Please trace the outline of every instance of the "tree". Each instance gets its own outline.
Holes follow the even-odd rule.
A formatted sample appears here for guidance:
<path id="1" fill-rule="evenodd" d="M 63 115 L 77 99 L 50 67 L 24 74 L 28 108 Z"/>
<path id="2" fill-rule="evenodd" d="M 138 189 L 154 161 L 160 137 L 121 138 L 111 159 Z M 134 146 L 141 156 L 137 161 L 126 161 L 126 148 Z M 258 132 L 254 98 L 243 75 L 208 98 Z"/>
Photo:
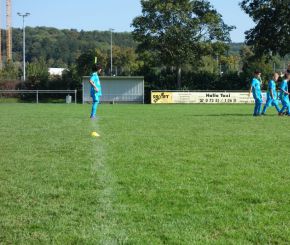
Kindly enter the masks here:
<path id="1" fill-rule="evenodd" d="M 124 76 L 128 75 L 135 74 L 141 64 L 140 63 L 137 59 L 137 56 L 134 49 L 132 48 L 122 48 L 118 46 L 113 46 L 113 74 L 118 75 Z M 108 52 L 108 58 L 110 58 L 110 56 L 109 51 Z M 108 64 L 110 64 L 109 61 Z M 115 72 L 114 70 L 115 67 Z"/>
<path id="2" fill-rule="evenodd" d="M 40 60 L 35 60 L 27 65 L 27 83 L 26 81 L 27 86 L 38 89 L 41 88 L 45 88 L 47 85 L 48 80 L 49 76 L 48 68 L 46 62 L 42 57 Z"/>
<path id="3" fill-rule="evenodd" d="M 88 76 L 92 73 L 91 68 L 94 63 L 95 57 L 95 51 L 91 50 L 88 50 L 88 51 L 80 55 L 78 59 L 76 60 L 77 66 L 77 71 L 79 76 Z"/>
<path id="4" fill-rule="evenodd" d="M 246 40 L 247 44 L 253 46 L 255 54 L 259 56 L 265 55 L 279 54 L 283 56 L 290 53 L 290 20 L 289 16 L 290 10 L 290 4 L 289 0 L 243 0 L 240 4 L 242 8 L 253 20 L 256 24 L 256 26 L 245 33 L 246 35 Z"/>
<path id="5" fill-rule="evenodd" d="M 157 62 L 168 67 L 174 67 L 177 72 L 177 84 L 180 89 L 181 85 L 181 69 L 185 64 L 192 63 L 199 61 L 201 56 L 208 53 L 208 47 L 211 42 L 222 42 L 229 41 L 229 31 L 233 28 L 225 24 L 222 19 L 221 15 L 214 10 L 208 1 L 204 0 L 150 0 L 141 0 L 142 10 L 142 15 L 134 19 L 132 25 L 134 27 L 133 36 L 139 44 L 138 49 L 141 52 L 150 50 L 156 57 Z"/>
<path id="6" fill-rule="evenodd" d="M 97 63 L 101 64 L 103 68 L 103 70 L 105 70 L 107 65 L 107 60 L 108 60 L 106 52 L 102 51 L 98 49 L 94 49 L 96 50 L 89 50 L 84 53 L 81 54 L 76 61 L 76 66 L 77 72 L 80 77 L 83 76 L 88 76 L 91 74 L 92 70 L 91 70 L 96 58 L 97 58 Z"/>
<path id="7" fill-rule="evenodd" d="M 16 65 L 18 64 L 11 62 L 7 62 L 3 69 L 0 69 L 0 80 L 16 80 L 20 78 L 20 72 L 19 65 Z"/>
<path id="8" fill-rule="evenodd" d="M 250 84 L 250 80 L 255 70 L 258 70 L 262 72 L 262 76 L 263 80 L 267 81 L 267 79 L 271 77 L 271 73 L 273 72 L 272 67 L 268 60 L 265 56 L 257 57 L 251 48 L 247 46 L 243 46 L 240 51 L 240 55 L 243 66 L 242 67 L 242 72 L 241 76 L 244 77 L 245 82 L 249 88 Z M 265 86 L 265 84 L 262 85 Z"/>

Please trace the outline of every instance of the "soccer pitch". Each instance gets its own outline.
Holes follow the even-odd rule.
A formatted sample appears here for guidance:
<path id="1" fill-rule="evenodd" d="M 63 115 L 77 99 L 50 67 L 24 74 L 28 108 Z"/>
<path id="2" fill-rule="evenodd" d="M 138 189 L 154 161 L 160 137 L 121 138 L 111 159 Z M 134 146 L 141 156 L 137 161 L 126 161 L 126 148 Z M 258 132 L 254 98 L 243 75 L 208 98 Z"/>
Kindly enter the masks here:
<path id="1" fill-rule="evenodd" d="M 274 108 L 270 108 L 266 117 L 252 117 L 253 105 L 99 105 L 99 120 L 89 121 L 90 105 L 16 104 L 0 104 L 0 244 L 37 244 L 41 243 L 66 244 L 290 244 L 290 238 L 290 148 L 289 140 L 290 118 L 276 116 Z M 100 137 L 91 137 L 91 131 L 97 131 Z"/>

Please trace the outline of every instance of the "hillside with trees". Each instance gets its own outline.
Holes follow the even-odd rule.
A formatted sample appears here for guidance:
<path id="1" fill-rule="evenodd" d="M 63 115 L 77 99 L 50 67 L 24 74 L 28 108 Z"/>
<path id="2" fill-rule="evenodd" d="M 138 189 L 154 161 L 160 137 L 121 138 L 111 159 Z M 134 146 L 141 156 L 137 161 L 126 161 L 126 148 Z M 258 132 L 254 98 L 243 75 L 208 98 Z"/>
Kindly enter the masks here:
<path id="1" fill-rule="evenodd" d="M 86 53 L 90 50 L 99 50 L 100 52 L 107 53 L 110 48 L 110 37 L 111 33 L 108 31 L 78 31 L 74 29 L 58 29 L 50 27 L 26 27 L 26 61 L 30 63 L 36 60 L 44 59 L 49 67 L 67 67 L 75 64 L 80 55 Z M 135 52 L 137 45 L 137 43 L 130 32 L 113 32 L 113 49 L 131 49 Z M 14 28 L 13 31 L 13 58 L 14 62 L 22 62 L 22 29 Z M 242 43 L 229 43 L 229 48 L 227 55 L 239 56 L 241 48 L 244 44 Z M 2 50 L 5 55 L 5 30 L 2 30 L 4 39 L 2 43 Z"/>
<path id="2" fill-rule="evenodd" d="M 90 31 L 78 31 L 73 29 L 67 30 L 60 30 L 55 28 L 43 27 L 34 27 L 36 28 L 26 27 L 26 52 L 27 56 L 26 58 L 27 62 L 31 62 L 37 59 L 45 59 L 49 65 L 55 67 L 68 66 L 75 64 L 76 60 L 81 54 L 85 53 L 89 50 L 99 49 L 100 50 L 106 50 L 110 49 L 110 32 Z M 122 48 L 136 48 L 136 43 L 133 39 L 131 33 L 113 33 L 113 45 Z M 13 29 L 13 57 L 14 61 L 22 61 L 22 29 Z"/>

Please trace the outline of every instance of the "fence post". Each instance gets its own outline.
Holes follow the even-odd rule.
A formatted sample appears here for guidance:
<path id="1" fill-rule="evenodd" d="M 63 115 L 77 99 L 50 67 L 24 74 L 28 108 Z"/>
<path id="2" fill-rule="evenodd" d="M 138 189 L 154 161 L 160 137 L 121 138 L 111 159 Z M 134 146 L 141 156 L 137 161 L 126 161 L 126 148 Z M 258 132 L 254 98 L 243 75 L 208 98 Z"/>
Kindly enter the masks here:
<path id="1" fill-rule="evenodd" d="M 82 82 L 82 104 L 84 104 L 84 82 Z"/>
<path id="2" fill-rule="evenodd" d="M 36 90 L 36 99 L 37 105 L 39 101 L 38 94 L 38 90 Z"/>
<path id="3" fill-rule="evenodd" d="M 77 104 L 77 90 L 75 90 L 75 104 Z"/>

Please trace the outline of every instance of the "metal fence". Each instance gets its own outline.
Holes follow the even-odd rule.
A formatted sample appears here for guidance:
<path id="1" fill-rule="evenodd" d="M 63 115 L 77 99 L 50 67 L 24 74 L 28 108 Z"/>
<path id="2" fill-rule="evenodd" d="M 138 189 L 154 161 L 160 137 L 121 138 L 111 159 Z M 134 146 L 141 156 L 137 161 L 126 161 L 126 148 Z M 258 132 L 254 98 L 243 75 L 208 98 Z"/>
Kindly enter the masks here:
<path id="1" fill-rule="evenodd" d="M 10 94 L 35 94 L 35 98 L 37 105 L 39 102 L 39 94 L 65 94 L 69 95 L 74 94 L 74 102 L 76 105 L 77 101 L 77 90 L 0 90 L 0 98 L 1 96 L 1 95 Z"/>

